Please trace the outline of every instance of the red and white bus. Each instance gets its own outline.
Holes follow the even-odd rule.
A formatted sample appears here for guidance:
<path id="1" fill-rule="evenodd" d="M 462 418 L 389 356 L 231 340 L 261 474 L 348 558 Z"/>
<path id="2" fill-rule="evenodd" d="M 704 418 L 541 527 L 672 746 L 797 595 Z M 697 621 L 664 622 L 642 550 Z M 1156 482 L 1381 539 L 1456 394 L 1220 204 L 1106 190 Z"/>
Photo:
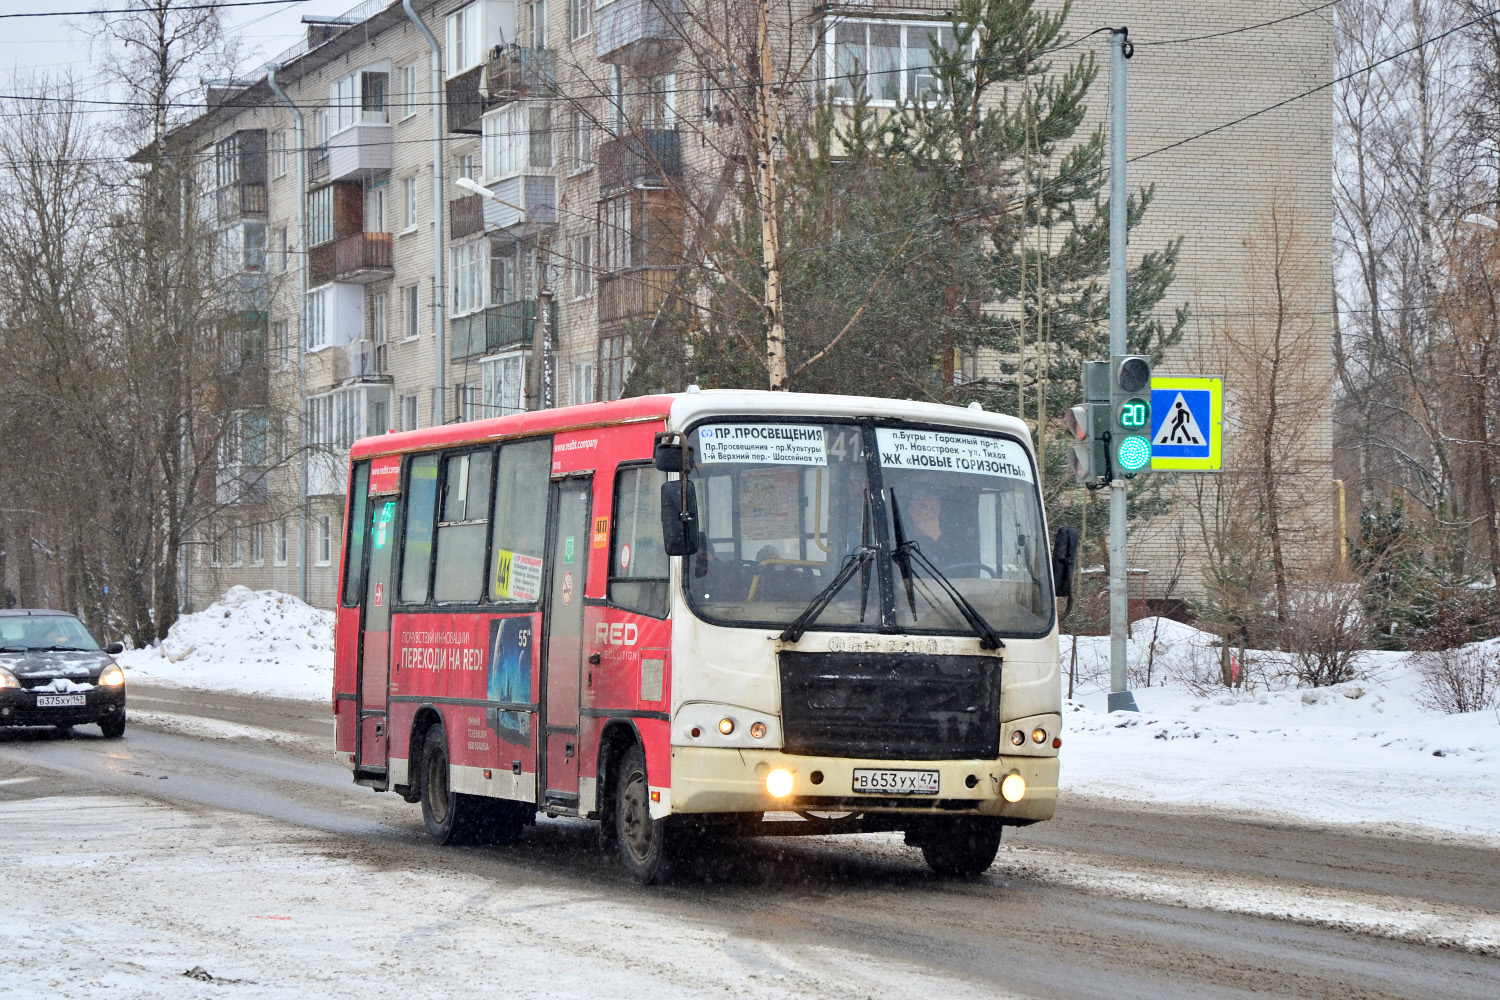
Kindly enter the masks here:
<path id="1" fill-rule="evenodd" d="M 634 878 L 660 880 L 687 841 L 713 835 L 902 831 L 940 873 L 977 873 L 993 861 L 1003 826 L 1051 818 L 1056 797 L 1061 702 L 1053 579 L 1072 575 L 1050 558 L 1031 439 L 1021 421 L 978 409 L 842 396 L 691 390 L 528 413 L 359 440 L 353 447 L 338 611 L 334 700 L 338 753 L 361 783 L 421 802 L 426 828 L 437 842 L 510 841 L 541 812 L 600 820 Z"/>

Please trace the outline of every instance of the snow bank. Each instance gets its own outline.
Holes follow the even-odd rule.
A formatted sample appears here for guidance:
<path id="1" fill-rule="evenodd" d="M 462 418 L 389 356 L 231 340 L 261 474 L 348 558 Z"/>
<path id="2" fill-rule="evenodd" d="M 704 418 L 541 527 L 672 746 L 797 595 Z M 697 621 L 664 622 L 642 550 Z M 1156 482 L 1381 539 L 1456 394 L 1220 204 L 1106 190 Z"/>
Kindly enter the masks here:
<path id="1" fill-rule="evenodd" d="M 312 607 L 291 596 L 271 590 L 257 591 L 235 585 L 206 610 L 181 617 L 160 645 L 126 652 L 118 657 L 130 677 L 177 686 L 312 700 L 327 700 L 331 693 L 334 655 L 334 613 Z"/>
<path id="2" fill-rule="evenodd" d="M 1359 659 L 1360 681 L 1318 689 L 1296 689 L 1280 677 L 1281 654 L 1248 650 L 1245 667 L 1251 688 L 1245 691 L 1214 690 L 1203 681 L 1218 675 L 1218 651 L 1211 636 L 1179 623 L 1147 619 L 1133 625 L 1130 658 L 1140 714 L 1106 714 L 1108 638 L 1078 638 L 1079 688 L 1065 709 L 1062 791 L 1121 799 L 1231 809 L 1321 822 L 1412 825 L 1500 839 L 1500 711 L 1447 715 L 1423 707 L 1421 677 L 1411 654 L 1368 652 Z M 1157 635 L 1152 687 L 1141 686 L 1152 634 Z M 1071 660 L 1070 640 L 1065 636 L 1060 650 L 1065 674 Z"/>

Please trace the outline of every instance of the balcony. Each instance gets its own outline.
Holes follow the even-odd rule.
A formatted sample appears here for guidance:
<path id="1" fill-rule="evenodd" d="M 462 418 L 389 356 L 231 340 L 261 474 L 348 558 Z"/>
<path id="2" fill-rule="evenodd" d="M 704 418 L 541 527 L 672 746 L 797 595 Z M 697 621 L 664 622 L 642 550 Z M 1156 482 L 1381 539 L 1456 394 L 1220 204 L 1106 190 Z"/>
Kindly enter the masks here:
<path id="1" fill-rule="evenodd" d="M 309 188 L 326 183 L 329 178 L 330 163 L 328 147 L 326 145 L 309 149 L 306 154 L 308 160 L 307 169 L 307 181 Z"/>
<path id="2" fill-rule="evenodd" d="M 486 99 L 480 88 L 486 66 L 480 65 L 447 81 L 446 92 L 448 131 L 456 133 L 482 134 L 481 118 L 486 108 Z"/>
<path id="3" fill-rule="evenodd" d="M 353 381 L 390 381 L 391 377 L 387 369 L 387 345 L 362 338 L 343 345 L 333 357 L 333 380 L 337 384 Z"/>
<path id="4" fill-rule="evenodd" d="M 474 194 L 454 199 L 449 202 L 449 237 L 453 240 L 459 240 L 479 233 L 484 230 L 484 199 L 482 195 Z"/>
<path id="5" fill-rule="evenodd" d="M 237 183 L 219 189 L 216 196 L 218 218 L 221 225 L 228 225 L 247 217 L 262 218 L 267 214 L 267 190 L 265 182 L 256 183 Z"/>
<path id="6" fill-rule="evenodd" d="M 596 56 L 600 61 L 638 68 L 647 68 L 669 60 L 682 48 L 684 32 L 683 0 L 616 0 L 596 11 L 594 29 Z"/>
<path id="7" fill-rule="evenodd" d="M 549 49 L 535 49 L 514 45 L 496 47 L 487 66 L 488 94 L 491 106 L 526 98 L 548 98 L 556 96 L 556 51 Z"/>
<path id="8" fill-rule="evenodd" d="M 216 472 L 215 490 L 217 502 L 221 505 L 263 503 L 269 499 L 269 486 L 265 466 L 249 465 L 236 463 L 219 467 Z"/>
<path id="9" fill-rule="evenodd" d="M 386 114 L 382 112 L 361 112 L 365 120 L 346 128 L 330 138 L 326 147 L 327 180 L 367 180 L 389 172 L 392 165 L 392 150 L 391 127 L 385 120 Z"/>
<path id="10" fill-rule="evenodd" d="M 312 247 L 308 253 L 309 284 L 315 286 L 331 282 L 370 283 L 391 277 L 394 272 L 392 257 L 392 236 L 388 233 L 358 233 Z"/>
<path id="11" fill-rule="evenodd" d="M 599 148 L 597 160 L 601 192 L 640 187 L 667 187 L 669 182 L 680 181 L 682 174 L 680 138 L 676 130 L 648 129 L 637 135 L 629 135 L 603 143 Z"/>
<path id="12" fill-rule="evenodd" d="M 450 323 L 450 358 L 456 360 L 531 347 L 537 317 L 537 305 L 535 299 L 486 308 L 479 312 L 453 318 Z"/>
<path id="13" fill-rule="evenodd" d="M 600 329 L 652 318 L 667 300 L 677 270 L 666 268 L 636 268 L 599 277 L 597 296 L 598 322 Z"/>
<path id="14" fill-rule="evenodd" d="M 523 174 L 492 183 L 487 186 L 506 204 L 490 199 L 483 200 L 484 225 L 485 231 L 507 230 L 524 222 L 521 213 L 511 206 L 522 206 L 526 213 L 524 221 L 537 225 L 549 225 L 556 222 L 556 182 L 552 174 Z"/>

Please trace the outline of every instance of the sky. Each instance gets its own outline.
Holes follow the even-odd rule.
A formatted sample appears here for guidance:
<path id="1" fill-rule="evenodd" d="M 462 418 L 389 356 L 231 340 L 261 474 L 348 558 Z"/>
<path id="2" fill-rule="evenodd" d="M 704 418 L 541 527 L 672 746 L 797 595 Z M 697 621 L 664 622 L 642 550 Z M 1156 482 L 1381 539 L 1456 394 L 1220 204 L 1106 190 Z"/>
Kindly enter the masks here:
<path id="1" fill-rule="evenodd" d="M 119 0 L 0 0 L 0 12 L 11 14 L 27 12 L 49 12 L 48 17 L 0 19 L 0 78 L 36 72 L 54 74 L 70 72 L 81 85 L 79 95 L 100 98 L 108 96 L 102 86 L 101 71 L 105 53 L 92 18 L 72 12 L 124 6 Z M 242 39 L 248 56 L 241 68 L 242 75 L 258 75 L 262 63 L 298 41 L 305 30 L 299 19 L 305 14 L 335 16 L 355 7 L 359 0 L 290 0 L 273 6 L 231 7 L 223 10 L 229 31 Z"/>

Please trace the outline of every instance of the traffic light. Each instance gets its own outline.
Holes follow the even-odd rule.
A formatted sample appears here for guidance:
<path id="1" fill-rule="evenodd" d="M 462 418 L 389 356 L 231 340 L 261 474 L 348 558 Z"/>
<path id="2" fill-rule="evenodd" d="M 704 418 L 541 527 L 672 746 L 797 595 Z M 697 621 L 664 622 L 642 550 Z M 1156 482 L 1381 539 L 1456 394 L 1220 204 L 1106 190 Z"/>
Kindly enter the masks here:
<path id="1" fill-rule="evenodd" d="M 1074 439 L 1069 460 L 1075 476 L 1080 483 L 1091 484 L 1109 480 L 1109 453 L 1107 442 L 1111 426 L 1110 415 L 1110 370 L 1107 362 L 1084 362 L 1082 380 L 1085 403 L 1070 408 L 1064 415 L 1065 426 Z"/>
<path id="2" fill-rule="evenodd" d="M 1150 470 L 1152 452 L 1150 432 L 1151 424 L 1151 362 L 1148 357 L 1123 355 L 1111 358 L 1110 405 L 1111 421 L 1109 452 L 1114 475 L 1126 479 Z"/>

